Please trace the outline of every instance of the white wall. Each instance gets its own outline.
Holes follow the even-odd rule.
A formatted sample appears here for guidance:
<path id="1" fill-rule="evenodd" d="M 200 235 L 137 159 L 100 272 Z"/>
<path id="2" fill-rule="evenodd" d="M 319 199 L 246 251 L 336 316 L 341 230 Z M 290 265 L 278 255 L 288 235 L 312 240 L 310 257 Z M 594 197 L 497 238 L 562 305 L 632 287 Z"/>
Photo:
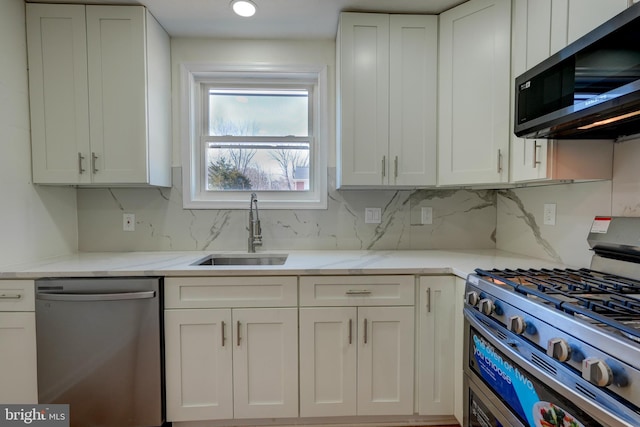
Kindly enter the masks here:
<path id="1" fill-rule="evenodd" d="M 30 139 L 25 24 L 25 8 L 23 0 L 1 0 L 0 5 L 0 87 L 0 235 L 0 267 L 25 262 L 30 260 L 74 252 L 77 248 L 76 194 L 73 188 L 34 187 L 31 182 Z"/>

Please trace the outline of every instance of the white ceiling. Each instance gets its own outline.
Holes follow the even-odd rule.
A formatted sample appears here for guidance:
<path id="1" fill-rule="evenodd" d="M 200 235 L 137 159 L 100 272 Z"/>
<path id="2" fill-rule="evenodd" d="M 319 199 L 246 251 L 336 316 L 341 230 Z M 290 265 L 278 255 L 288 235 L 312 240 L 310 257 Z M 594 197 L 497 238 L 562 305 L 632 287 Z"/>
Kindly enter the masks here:
<path id="1" fill-rule="evenodd" d="M 242 18 L 234 15 L 230 7 L 230 0 L 25 0 L 31 2 L 64 3 L 93 4 L 144 4 L 172 37 L 251 38 L 268 38 L 272 39 L 289 38 L 335 38 L 339 12 L 344 11 L 355 11 L 432 14 L 438 14 L 467 0 L 254 0 L 259 10 L 253 18 Z"/>

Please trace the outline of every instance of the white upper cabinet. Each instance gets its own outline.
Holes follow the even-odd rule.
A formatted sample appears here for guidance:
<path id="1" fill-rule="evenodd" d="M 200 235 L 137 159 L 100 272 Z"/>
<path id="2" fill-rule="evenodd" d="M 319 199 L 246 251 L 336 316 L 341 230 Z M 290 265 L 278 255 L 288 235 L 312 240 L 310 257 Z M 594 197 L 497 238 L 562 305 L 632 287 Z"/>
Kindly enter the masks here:
<path id="1" fill-rule="evenodd" d="M 573 42 L 624 10 L 630 5 L 628 0 L 552 0 L 552 9 L 551 55 L 567 45 Z"/>
<path id="2" fill-rule="evenodd" d="M 463 185 L 503 183 L 508 181 L 508 156 L 510 133 L 509 123 L 510 85 L 511 2 L 507 0 L 472 0 L 440 14 L 440 33 L 438 125 L 438 185 Z"/>
<path id="3" fill-rule="evenodd" d="M 341 13 L 337 40 L 337 108 L 338 186 L 432 186 L 436 184 L 436 110 L 437 88 L 437 16 L 392 15 L 369 13 Z"/>
<path id="4" fill-rule="evenodd" d="M 40 4 L 28 3 L 27 8 L 27 29 L 32 136 L 33 178 L 35 183 L 83 185 L 101 184 L 170 186 L 170 180 L 170 55 L 168 35 L 143 6 L 97 6 Z"/>
<path id="5" fill-rule="evenodd" d="M 612 175 L 613 145 L 611 141 L 558 141 L 543 139 L 519 139 L 513 134 L 515 89 L 513 82 L 516 77 L 544 60 L 557 51 L 620 12 L 627 6 L 627 0 L 604 2 L 597 0 L 513 0 L 512 71 L 512 101 L 510 117 L 511 151 L 511 181 L 515 183 L 537 181 L 610 179 Z"/>

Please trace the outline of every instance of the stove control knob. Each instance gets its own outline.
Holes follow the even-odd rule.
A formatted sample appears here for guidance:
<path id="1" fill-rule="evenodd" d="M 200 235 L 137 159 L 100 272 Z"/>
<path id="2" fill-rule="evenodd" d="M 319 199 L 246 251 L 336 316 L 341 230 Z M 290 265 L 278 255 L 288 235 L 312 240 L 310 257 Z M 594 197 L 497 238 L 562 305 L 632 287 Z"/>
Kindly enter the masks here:
<path id="1" fill-rule="evenodd" d="M 596 386 L 603 387 L 609 386 L 613 381 L 613 374 L 611 369 L 604 360 L 593 357 L 590 357 L 583 360 L 582 365 L 582 377 Z"/>
<path id="2" fill-rule="evenodd" d="M 571 348 L 565 340 L 561 338 L 553 338 L 548 341 L 547 348 L 547 355 L 562 362 L 569 360 L 571 356 Z"/>
<path id="3" fill-rule="evenodd" d="M 507 328 L 512 332 L 516 334 L 520 335 L 524 333 L 527 325 L 522 316 L 514 315 L 516 316 L 510 316 L 508 320 Z"/>
<path id="4" fill-rule="evenodd" d="M 479 311 L 488 316 L 492 314 L 494 312 L 495 306 L 493 302 L 489 299 L 485 298 L 479 301 L 478 305 Z"/>
<path id="5" fill-rule="evenodd" d="M 473 291 L 466 293 L 466 301 L 469 305 L 473 306 L 477 305 L 480 299 L 480 298 L 477 292 Z"/>

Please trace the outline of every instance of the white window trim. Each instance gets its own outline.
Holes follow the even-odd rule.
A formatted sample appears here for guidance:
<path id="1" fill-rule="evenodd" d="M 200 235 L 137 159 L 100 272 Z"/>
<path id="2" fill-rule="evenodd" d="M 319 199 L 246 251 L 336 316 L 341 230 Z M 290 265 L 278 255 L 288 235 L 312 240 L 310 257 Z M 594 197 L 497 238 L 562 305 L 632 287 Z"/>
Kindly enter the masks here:
<path id="1" fill-rule="evenodd" d="M 199 162 L 199 142 L 200 134 L 196 114 L 201 97 L 200 82 L 205 79 L 227 77 L 235 79 L 242 77 L 250 78 L 257 75 L 267 78 L 285 74 L 295 77 L 304 77 L 318 81 L 314 95 L 315 103 L 312 107 L 314 124 L 314 131 L 310 165 L 313 182 L 313 189 L 303 192 L 289 191 L 282 192 L 264 191 L 256 191 L 261 209 L 327 209 L 327 148 L 329 143 L 327 66 L 273 66 L 245 65 L 237 66 L 195 63 L 182 63 L 180 73 L 181 87 L 180 130 L 182 165 L 183 207 L 187 209 L 248 209 L 250 192 L 217 192 L 215 201 L 200 192 L 197 177 L 201 169 Z"/>

